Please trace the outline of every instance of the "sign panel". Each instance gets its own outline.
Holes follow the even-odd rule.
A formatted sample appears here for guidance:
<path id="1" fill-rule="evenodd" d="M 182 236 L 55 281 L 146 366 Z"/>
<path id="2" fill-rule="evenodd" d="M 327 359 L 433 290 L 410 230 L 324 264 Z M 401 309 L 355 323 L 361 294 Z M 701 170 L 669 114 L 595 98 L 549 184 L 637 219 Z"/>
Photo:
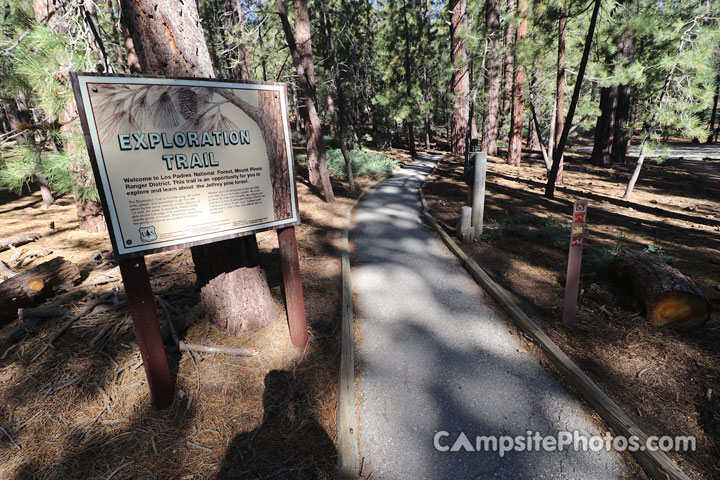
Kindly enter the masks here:
<path id="1" fill-rule="evenodd" d="M 162 78 L 74 73 L 72 77 L 75 94 L 97 183 L 106 212 L 106 218 L 116 254 L 129 257 L 227 239 L 266 229 L 291 226 L 299 223 L 296 199 L 285 84 L 232 83 L 218 80 Z"/>

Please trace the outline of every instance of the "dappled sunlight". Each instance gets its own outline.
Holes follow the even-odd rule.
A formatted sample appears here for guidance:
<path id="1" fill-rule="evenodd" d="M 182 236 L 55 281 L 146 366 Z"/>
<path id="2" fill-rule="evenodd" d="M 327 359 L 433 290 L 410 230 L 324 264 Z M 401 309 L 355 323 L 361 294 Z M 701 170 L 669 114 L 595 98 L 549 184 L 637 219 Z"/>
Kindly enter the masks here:
<path id="1" fill-rule="evenodd" d="M 361 424 L 360 453 L 376 478 L 442 478 L 484 475 L 529 479 L 537 471 L 557 472 L 560 457 L 575 473 L 586 478 L 615 478 L 624 470 L 615 457 L 584 453 L 514 452 L 501 459 L 495 452 L 437 452 L 433 447 L 432 438 L 438 430 L 471 435 L 524 435 L 528 429 L 551 433 L 571 427 L 602 433 L 580 403 L 573 398 L 544 370 L 521 338 L 511 333 L 514 329 L 487 305 L 488 297 L 469 277 L 419 217 L 419 201 L 414 191 L 423 179 L 412 174 L 405 178 L 395 178 L 379 186 L 359 207 L 351 240 L 356 246 L 352 267 L 353 285 L 357 295 L 359 415 Z M 397 449 L 414 452 L 411 459 L 397 453 Z M 548 270 L 537 272 L 537 278 L 546 277 Z"/>

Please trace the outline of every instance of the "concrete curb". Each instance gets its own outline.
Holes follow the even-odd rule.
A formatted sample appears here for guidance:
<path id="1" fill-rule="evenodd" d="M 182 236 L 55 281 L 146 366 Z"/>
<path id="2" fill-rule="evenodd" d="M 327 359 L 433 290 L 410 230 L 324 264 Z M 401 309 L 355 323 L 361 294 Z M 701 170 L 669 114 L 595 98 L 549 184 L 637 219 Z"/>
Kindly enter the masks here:
<path id="1" fill-rule="evenodd" d="M 353 311 L 352 288 L 350 275 L 349 236 L 352 220 L 352 214 L 359 203 L 364 197 L 367 191 L 363 191 L 348 210 L 346 214 L 346 221 L 341 248 L 342 278 L 342 308 L 341 331 L 341 353 L 339 375 L 336 425 L 337 429 L 338 463 L 338 479 L 345 480 L 355 480 L 357 477 L 359 458 L 357 435 L 357 421 L 355 405 L 354 374 L 354 352 Z"/>

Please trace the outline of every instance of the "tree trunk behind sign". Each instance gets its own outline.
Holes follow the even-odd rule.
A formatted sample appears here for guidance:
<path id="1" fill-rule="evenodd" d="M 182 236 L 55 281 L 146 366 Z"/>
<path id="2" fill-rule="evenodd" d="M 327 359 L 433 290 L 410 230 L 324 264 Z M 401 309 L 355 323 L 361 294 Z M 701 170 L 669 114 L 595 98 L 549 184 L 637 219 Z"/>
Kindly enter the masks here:
<path id="1" fill-rule="evenodd" d="M 254 235 L 191 248 L 203 306 L 217 326 L 231 333 L 237 333 L 243 329 L 262 327 L 274 319 L 277 313 L 277 308 L 272 300 L 264 272 L 260 268 L 257 242 Z M 123 18 L 133 39 L 134 46 L 144 72 L 159 75 L 194 77 L 214 77 L 211 59 L 205 43 L 195 1 L 173 4 L 155 0 L 121 0 Z"/>

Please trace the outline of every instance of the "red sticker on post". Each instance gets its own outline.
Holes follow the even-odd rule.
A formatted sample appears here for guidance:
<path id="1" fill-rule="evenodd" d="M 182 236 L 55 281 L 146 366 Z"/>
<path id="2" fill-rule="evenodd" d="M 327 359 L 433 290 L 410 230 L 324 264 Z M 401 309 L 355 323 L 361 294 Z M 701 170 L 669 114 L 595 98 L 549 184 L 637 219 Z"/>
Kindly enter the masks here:
<path id="1" fill-rule="evenodd" d="M 582 244 L 582 237 L 575 237 L 571 238 L 571 246 L 581 246 Z"/>
<path id="2" fill-rule="evenodd" d="M 585 221 L 585 213 L 575 213 L 574 218 L 574 222 L 579 223 L 584 223 Z"/>

